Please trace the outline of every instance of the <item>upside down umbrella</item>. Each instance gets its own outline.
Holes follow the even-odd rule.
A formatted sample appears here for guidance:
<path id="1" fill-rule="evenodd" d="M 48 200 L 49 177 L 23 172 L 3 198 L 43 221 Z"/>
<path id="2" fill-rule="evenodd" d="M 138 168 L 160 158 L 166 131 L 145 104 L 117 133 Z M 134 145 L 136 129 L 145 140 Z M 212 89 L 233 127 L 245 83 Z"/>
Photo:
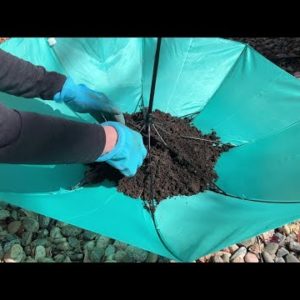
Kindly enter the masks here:
<path id="1" fill-rule="evenodd" d="M 194 115 L 193 124 L 205 134 L 214 129 L 224 143 L 233 143 L 236 147 L 222 154 L 214 168 L 219 177 L 216 183 L 221 193 L 207 191 L 191 196 L 177 196 L 166 199 L 157 206 L 153 220 L 140 199 L 133 199 L 117 191 L 115 186 L 108 181 L 96 187 L 82 187 L 70 190 L 83 176 L 85 166 L 77 164 L 63 165 L 22 165 L 0 164 L 0 199 L 10 203 L 85 229 L 105 235 L 178 261 L 190 261 L 233 244 L 300 218 L 300 186 L 298 182 L 300 175 L 300 81 L 272 63 L 246 44 L 217 38 L 165 38 L 161 45 L 153 107 L 176 116 Z M 19 57 L 72 77 L 78 83 L 83 83 L 94 89 L 105 92 L 123 112 L 133 113 L 139 106 L 142 100 L 147 107 L 149 99 L 157 38 L 59 38 L 52 48 L 44 38 L 14 38 L 1 45 L 1 48 Z M 49 101 L 22 99 L 0 92 L 0 101 L 9 107 L 72 119 L 84 122 L 97 122 L 90 115 L 75 113 L 66 106 Z"/>

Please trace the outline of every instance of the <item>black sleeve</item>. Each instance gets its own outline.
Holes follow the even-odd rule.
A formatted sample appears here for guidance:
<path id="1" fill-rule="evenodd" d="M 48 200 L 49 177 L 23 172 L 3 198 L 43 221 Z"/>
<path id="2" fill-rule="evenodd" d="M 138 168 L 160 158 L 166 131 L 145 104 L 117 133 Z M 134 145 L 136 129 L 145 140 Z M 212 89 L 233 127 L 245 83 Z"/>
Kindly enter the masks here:
<path id="1" fill-rule="evenodd" d="M 60 91 L 66 79 L 64 75 L 54 72 L 47 72 L 44 67 L 34 65 L 28 62 L 10 54 L 0 49 L 0 91 L 17 96 L 21 96 L 27 98 L 32 98 L 37 97 L 48 100 L 52 100 L 54 95 L 59 91 Z"/>
<path id="2" fill-rule="evenodd" d="M 73 163 L 88 163 L 93 162 L 102 154 L 105 144 L 105 133 L 102 126 L 94 124 L 89 124 L 67 120 L 62 118 L 53 117 L 35 113 L 27 112 L 23 112 L 7 108 L 0 104 L 0 163 L 48 164 Z"/>

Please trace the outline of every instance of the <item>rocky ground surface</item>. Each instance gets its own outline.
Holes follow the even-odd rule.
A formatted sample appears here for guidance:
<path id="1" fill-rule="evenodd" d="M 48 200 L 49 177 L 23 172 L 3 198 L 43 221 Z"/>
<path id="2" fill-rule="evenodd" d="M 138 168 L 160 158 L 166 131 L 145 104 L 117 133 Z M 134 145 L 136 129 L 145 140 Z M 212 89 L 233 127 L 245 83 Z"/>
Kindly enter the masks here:
<path id="1" fill-rule="evenodd" d="M 173 262 L 157 255 L 89 231 L 83 230 L 73 226 L 0 202 L 0 262 L 121 262 Z M 300 262 L 300 220 L 271 231 L 233 245 L 225 249 L 201 258 L 195 261 L 201 263 L 213 262 L 222 263 L 264 262 L 271 263 L 283 263 Z M 296 77 L 300 77 L 300 38 L 233 38 L 237 40 L 248 43 L 272 61 Z M 6 39 L 0 38 L 0 43 Z"/>

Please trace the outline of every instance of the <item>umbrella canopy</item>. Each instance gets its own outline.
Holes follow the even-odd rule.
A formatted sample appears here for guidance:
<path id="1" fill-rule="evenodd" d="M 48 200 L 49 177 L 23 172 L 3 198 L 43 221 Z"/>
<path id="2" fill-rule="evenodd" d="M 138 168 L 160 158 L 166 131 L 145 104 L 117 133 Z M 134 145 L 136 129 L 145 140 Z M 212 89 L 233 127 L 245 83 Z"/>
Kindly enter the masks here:
<path id="1" fill-rule="evenodd" d="M 153 108 L 179 116 L 194 114 L 193 124 L 205 133 L 216 130 L 222 141 L 232 143 L 238 147 L 222 154 L 215 167 L 219 178 L 216 183 L 224 194 L 208 191 L 191 196 L 170 197 L 159 204 L 154 215 L 155 223 L 144 208 L 142 200 L 133 199 L 119 192 L 109 181 L 97 187 L 83 187 L 70 191 L 70 187 L 76 184 L 82 178 L 85 169 L 84 165 L 0 165 L 0 198 L 7 202 L 86 229 L 102 234 L 179 261 L 190 261 L 294 220 L 300 218 L 300 187 L 298 180 L 300 173 L 300 156 L 298 152 L 300 144 L 300 81 L 273 64 L 246 44 L 215 38 L 167 38 L 162 40 Z M 34 63 L 73 77 L 75 82 L 85 84 L 92 88 L 106 93 L 122 111 L 130 113 L 136 111 L 141 103 L 148 105 L 157 39 L 151 38 L 60 38 L 52 48 L 44 38 L 14 38 L 1 45 L 2 49 Z M 0 92 L 0 101 L 9 107 L 88 122 L 96 122 L 90 115 L 75 113 L 66 106 L 49 101 L 22 99 Z"/>

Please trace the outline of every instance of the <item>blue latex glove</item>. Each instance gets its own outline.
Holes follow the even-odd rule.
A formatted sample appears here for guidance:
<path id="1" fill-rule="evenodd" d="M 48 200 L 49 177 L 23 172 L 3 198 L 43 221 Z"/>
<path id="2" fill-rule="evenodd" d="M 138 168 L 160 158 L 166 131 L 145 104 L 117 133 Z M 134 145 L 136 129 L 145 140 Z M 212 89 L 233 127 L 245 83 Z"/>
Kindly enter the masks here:
<path id="1" fill-rule="evenodd" d="M 126 176 L 133 176 L 136 174 L 137 170 L 142 164 L 147 154 L 147 151 L 143 143 L 141 134 L 117 122 L 109 122 L 111 121 L 100 124 L 103 126 L 111 126 L 115 128 L 117 132 L 118 136 L 117 144 L 115 146 L 111 151 L 101 156 L 95 161 L 100 162 L 106 162 L 113 167 L 117 169 Z"/>
<path id="2" fill-rule="evenodd" d="M 83 84 L 75 84 L 71 78 L 67 78 L 63 86 L 62 90 L 54 95 L 54 100 L 59 103 L 63 102 L 70 107 L 73 111 L 83 113 L 88 113 L 97 114 L 101 113 L 109 120 L 118 121 L 125 125 L 125 120 L 123 115 L 119 109 L 115 107 L 112 103 L 106 96 L 106 95 L 100 92 L 93 91 Z"/>

